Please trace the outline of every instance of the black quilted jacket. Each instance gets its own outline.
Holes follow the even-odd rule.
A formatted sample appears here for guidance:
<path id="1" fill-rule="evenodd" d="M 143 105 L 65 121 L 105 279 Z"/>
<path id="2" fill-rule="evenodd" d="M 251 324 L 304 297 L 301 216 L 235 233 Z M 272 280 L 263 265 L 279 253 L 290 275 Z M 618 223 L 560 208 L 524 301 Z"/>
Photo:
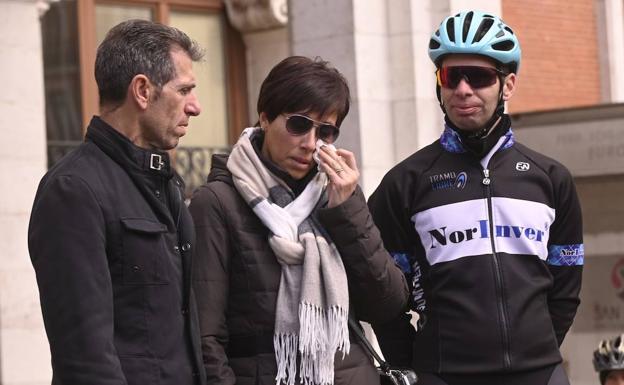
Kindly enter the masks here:
<path id="1" fill-rule="evenodd" d="M 207 183 L 194 193 L 190 208 L 195 223 L 197 235 L 196 259 L 193 283 L 198 300 L 204 364 L 209 384 L 236 384 L 240 385 L 275 384 L 276 364 L 273 348 L 273 334 L 275 318 L 275 308 L 280 279 L 280 266 L 267 241 L 268 230 L 239 195 L 232 183 L 231 176 L 225 165 L 227 158 L 223 154 L 213 157 L 213 167 Z M 341 253 L 349 281 L 351 311 L 358 319 L 370 322 L 383 322 L 398 314 L 405 308 L 408 297 L 407 286 L 402 273 L 382 246 L 380 235 L 373 223 L 362 193 L 359 188 L 352 197 L 338 207 L 320 210 L 320 220 Z M 378 379 L 370 358 L 352 337 L 351 352 L 343 361 L 341 356 L 336 359 L 335 384 L 378 384 Z"/>

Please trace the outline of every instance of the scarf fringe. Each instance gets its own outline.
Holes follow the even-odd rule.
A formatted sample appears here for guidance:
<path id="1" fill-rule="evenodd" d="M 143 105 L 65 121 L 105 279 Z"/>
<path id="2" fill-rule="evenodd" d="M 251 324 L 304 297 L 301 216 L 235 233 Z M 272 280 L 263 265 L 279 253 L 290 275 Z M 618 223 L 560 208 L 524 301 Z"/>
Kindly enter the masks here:
<path id="1" fill-rule="evenodd" d="M 278 367 L 277 366 L 276 384 L 280 385 L 282 381 L 289 385 L 294 385 L 296 377 L 296 364 L 298 339 L 298 335 L 294 332 L 289 334 L 274 334 L 274 344 L 276 359 Z"/>
<path id="2" fill-rule="evenodd" d="M 335 356 L 338 351 L 342 351 L 342 359 L 350 352 L 350 345 L 348 327 L 348 311 L 338 306 L 332 306 L 326 311 L 320 307 L 309 303 L 301 303 L 299 309 L 300 330 L 299 335 L 299 350 L 301 357 L 300 375 L 304 384 L 332 385 L 334 381 L 334 364 Z"/>
<path id="3" fill-rule="evenodd" d="M 350 344 L 348 324 L 348 310 L 333 305 L 329 310 L 328 325 L 330 346 L 334 347 L 333 352 L 342 351 L 342 360 L 350 351 Z"/>

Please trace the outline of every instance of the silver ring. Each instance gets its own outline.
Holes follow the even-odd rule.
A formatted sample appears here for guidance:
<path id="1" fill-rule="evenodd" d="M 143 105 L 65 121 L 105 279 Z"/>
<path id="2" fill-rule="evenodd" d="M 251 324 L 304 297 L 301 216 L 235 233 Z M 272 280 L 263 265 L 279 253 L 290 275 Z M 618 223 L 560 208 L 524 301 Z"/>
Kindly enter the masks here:
<path id="1" fill-rule="evenodd" d="M 333 170 L 337 173 L 335 174 L 339 174 L 345 170 L 342 168 L 337 168 Z"/>

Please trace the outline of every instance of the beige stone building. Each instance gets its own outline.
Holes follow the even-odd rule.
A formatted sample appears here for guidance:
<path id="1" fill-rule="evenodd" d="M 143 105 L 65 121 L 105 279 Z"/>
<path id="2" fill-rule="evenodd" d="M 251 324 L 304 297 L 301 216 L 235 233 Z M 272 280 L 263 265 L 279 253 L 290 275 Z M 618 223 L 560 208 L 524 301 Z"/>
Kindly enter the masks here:
<path id="1" fill-rule="evenodd" d="M 624 104 L 624 57 L 624 0 L 124 0 L 0 0 L 0 79 L 5 91 L 0 95 L 0 130 L 5 143 L 0 149 L 0 169 L 5 173 L 1 183 L 0 229 L 0 385 L 49 385 L 51 376 L 49 351 L 39 307 L 36 282 L 29 258 L 26 238 L 30 209 L 38 181 L 51 164 L 80 141 L 87 120 L 97 112 L 97 94 L 92 73 L 96 46 L 110 26 L 129 18 L 149 18 L 182 28 L 207 49 L 207 60 L 194 68 L 200 80 L 198 90 L 204 113 L 194 122 L 175 155 L 178 167 L 191 185 L 200 184 L 207 172 L 211 152 L 227 150 L 243 127 L 256 122 L 255 101 L 261 81 L 274 64 L 289 54 L 316 55 L 330 61 L 345 74 L 352 87 L 353 107 L 344 124 L 339 144 L 356 152 L 366 193 L 372 192 L 385 172 L 398 161 L 437 138 L 441 130 L 442 119 L 434 91 L 433 67 L 426 53 L 430 34 L 445 15 L 471 7 L 500 14 L 518 33 L 524 51 L 518 92 L 508 107 L 513 114 L 517 136 L 527 144 L 560 160 L 570 168 L 576 179 L 585 218 L 586 264 L 581 310 L 562 349 L 573 384 L 586 385 L 598 383 L 591 365 L 591 353 L 600 338 L 624 332 Z"/>

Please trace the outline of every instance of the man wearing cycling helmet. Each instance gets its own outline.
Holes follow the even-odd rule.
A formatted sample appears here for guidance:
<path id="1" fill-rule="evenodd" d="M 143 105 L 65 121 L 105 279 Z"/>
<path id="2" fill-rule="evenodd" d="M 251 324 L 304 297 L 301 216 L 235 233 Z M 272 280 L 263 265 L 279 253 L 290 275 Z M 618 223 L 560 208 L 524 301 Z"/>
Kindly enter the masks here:
<path id="1" fill-rule="evenodd" d="M 428 54 L 436 66 L 437 96 L 446 121 L 440 139 L 415 153 L 389 171 L 368 202 L 387 248 L 407 275 L 412 294 L 411 309 L 419 314 L 417 331 L 411 326 L 409 314 L 402 314 L 392 323 L 374 326 L 383 351 L 390 363 L 412 367 L 419 373 L 420 385 L 502 384 L 561 385 L 569 383 L 562 368 L 559 348 L 576 314 L 584 255 L 581 212 L 572 177 L 563 165 L 516 142 L 504 106 L 516 88 L 521 55 L 520 44 L 512 29 L 496 16 L 477 11 L 465 11 L 445 19 L 431 38 Z"/>
<path id="2" fill-rule="evenodd" d="M 624 385 L 624 335 L 620 335 L 610 340 L 604 340 L 600 341 L 598 348 L 593 354 L 593 362 L 595 370 L 599 372 L 599 376 L 601 385 Z"/>

